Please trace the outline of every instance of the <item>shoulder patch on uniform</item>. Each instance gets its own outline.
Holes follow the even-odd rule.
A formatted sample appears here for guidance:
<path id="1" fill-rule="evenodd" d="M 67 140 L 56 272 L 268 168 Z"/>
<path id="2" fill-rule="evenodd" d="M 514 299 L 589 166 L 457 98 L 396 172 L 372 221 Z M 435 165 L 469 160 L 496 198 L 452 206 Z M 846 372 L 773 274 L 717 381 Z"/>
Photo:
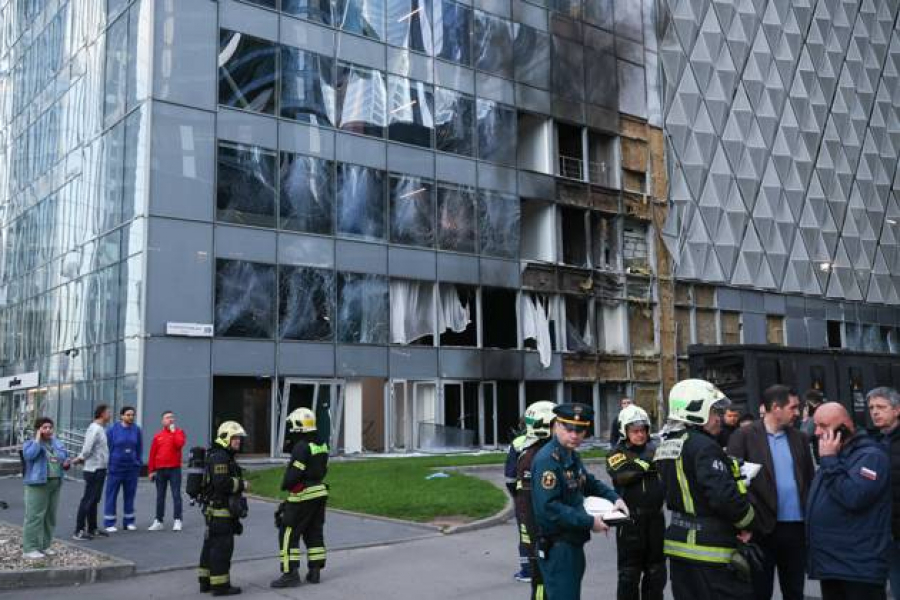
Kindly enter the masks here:
<path id="1" fill-rule="evenodd" d="M 619 467 L 623 463 L 628 459 L 625 454 L 620 452 L 613 455 L 608 458 L 608 464 L 610 468 L 615 469 Z"/>
<path id="2" fill-rule="evenodd" d="M 680 438 L 668 439 L 662 442 L 655 452 L 654 461 L 667 460 L 673 460 L 678 459 L 681 455 L 685 440 L 684 436 Z"/>
<path id="3" fill-rule="evenodd" d="M 556 475 L 553 471 L 547 470 L 542 474 L 541 479 L 541 484 L 543 488 L 548 490 L 552 489 L 556 487 L 557 479 Z"/>
<path id="4" fill-rule="evenodd" d="M 214 465 L 214 471 L 213 469 L 214 474 L 223 474 L 227 475 L 228 473 L 228 465 L 226 464 L 218 464 Z"/>

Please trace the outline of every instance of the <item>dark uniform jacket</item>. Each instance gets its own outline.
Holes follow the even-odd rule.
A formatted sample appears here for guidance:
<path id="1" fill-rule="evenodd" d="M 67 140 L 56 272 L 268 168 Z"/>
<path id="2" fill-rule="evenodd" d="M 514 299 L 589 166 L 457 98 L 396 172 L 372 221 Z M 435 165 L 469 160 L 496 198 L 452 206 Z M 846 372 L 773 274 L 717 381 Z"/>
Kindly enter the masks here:
<path id="1" fill-rule="evenodd" d="M 728 458 L 716 439 L 700 428 L 688 428 L 682 431 L 672 433 L 658 448 L 655 457 L 665 490 L 667 504 L 672 513 L 670 524 L 666 532 L 665 553 L 672 558 L 711 564 L 727 564 L 737 543 L 736 536 L 739 530 L 749 529 L 754 519 L 754 511 L 746 495 L 746 488 L 738 481 L 740 476 L 736 462 Z"/>
<path id="2" fill-rule="evenodd" d="M 296 442 L 292 449 L 290 462 L 284 473 L 281 488 L 289 493 L 288 502 L 298 502 L 328 496 L 327 488 L 323 482 L 327 472 L 327 467 L 329 450 L 327 444 L 318 444 L 308 439 L 301 439 Z"/>
<path id="3" fill-rule="evenodd" d="M 640 448 L 631 448 L 622 440 L 607 460 L 607 469 L 616 491 L 628 506 L 632 516 L 638 518 L 645 514 L 655 514 L 661 512 L 665 498 L 664 492 L 657 468 L 653 460 L 655 445 L 651 442 Z"/>
<path id="4" fill-rule="evenodd" d="M 525 543 L 532 543 L 536 538 L 537 534 L 532 505 L 532 497 L 533 483 L 532 470 L 534 458 L 540 450 L 549 440 L 539 440 L 523 450 L 519 456 L 516 466 L 516 477 L 515 512 L 518 522 L 524 526 L 527 540 Z"/>
<path id="5" fill-rule="evenodd" d="M 239 516 L 235 512 L 233 504 L 235 498 L 239 498 L 244 490 L 244 482 L 241 468 L 236 462 L 233 451 L 218 444 L 214 444 L 208 453 L 206 464 L 206 476 L 208 484 L 208 511 L 212 511 L 210 516 L 225 517 L 229 516 L 235 518 Z"/>
<path id="6" fill-rule="evenodd" d="M 555 438 L 538 451 L 532 466 L 532 502 L 537 528 L 541 537 L 553 541 L 563 541 L 574 544 L 583 544 L 590 539 L 594 518 L 586 512 L 583 506 L 585 496 L 598 496 L 614 502 L 620 497 L 609 486 L 598 480 L 586 470 L 577 452 L 564 449 Z"/>
<path id="7" fill-rule="evenodd" d="M 885 434 L 878 433 L 875 438 L 883 443 L 890 459 L 891 469 L 891 486 L 892 506 L 891 529 L 893 539 L 900 541 L 900 427 L 896 427 L 892 432 Z"/>

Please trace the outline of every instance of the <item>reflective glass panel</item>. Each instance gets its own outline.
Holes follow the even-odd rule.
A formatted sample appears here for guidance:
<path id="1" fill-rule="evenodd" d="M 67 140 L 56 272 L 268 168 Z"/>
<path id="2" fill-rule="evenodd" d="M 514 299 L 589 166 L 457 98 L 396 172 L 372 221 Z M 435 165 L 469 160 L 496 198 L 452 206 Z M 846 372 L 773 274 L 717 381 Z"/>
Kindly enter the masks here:
<path id="1" fill-rule="evenodd" d="M 224 337 L 273 338 L 275 320 L 275 265 L 236 260 L 216 259 L 215 334 Z"/>
<path id="2" fill-rule="evenodd" d="M 241 33 L 221 29 L 220 36 L 220 49 L 218 58 L 219 74 L 219 104 L 264 113 L 274 113 L 275 106 L 276 44 Z"/>
<path id="3" fill-rule="evenodd" d="M 384 135 L 386 105 L 386 93 L 385 76 L 383 72 L 341 62 L 338 67 L 337 86 L 338 127 L 346 131 L 379 137 Z"/>
<path id="4" fill-rule="evenodd" d="M 438 190 L 438 245 L 439 249 L 470 253 L 474 253 L 476 248 L 476 234 L 475 209 L 476 197 L 473 187 L 459 186 L 439 185 Z"/>
<path id="5" fill-rule="evenodd" d="M 225 142 L 220 142 L 218 148 L 217 211 L 217 220 L 266 227 L 275 227 L 276 177 L 276 153 L 259 147 Z"/>
<path id="6" fill-rule="evenodd" d="M 339 234 L 372 239 L 385 239 L 385 175 L 383 171 L 360 166 L 340 163 L 337 169 L 337 230 Z"/>
<path id="7" fill-rule="evenodd" d="M 474 99 L 470 96 L 446 89 L 440 88 L 435 88 L 435 146 L 437 150 L 470 156 L 474 154 L 473 136 L 475 113 Z"/>
<path id="8" fill-rule="evenodd" d="M 584 18 L 586 22 L 591 23 L 605 29 L 612 30 L 614 26 L 613 0 L 584 0 L 583 4 Z"/>
<path id="9" fill-rule="evenodd" d="M 551 73 L 551 44 L 549 35 L 533 28 L 518 23 L 514 24 L 515 32 L 514 48 L 515 64 L 515 77 L 517 81 L 544 89 L 549 89 Z"/>
<path id="10" fill-rule="evenodd" d="M 393 243 L 429 247 L 434 245 L 434 229 L 435 211 L 434 190 L 431 181 L 417 177 L 407 176 L 393 176 L 390 180 L 391 222 L 391 239 Z"/>
<path id="11" fill-rule="evenodd" d="M 474 26 L 475 65 L 477 69 L 508 78 L 513 78 L 513 27 L 510 21 L 479 11 L 474 12 Z"/>
<path id="12" fill-rule="evenodd" d="M 332 0 L 282 0 L 282 6 L 281 10 L 286 13 L 305 19 L 331 25 L 334 21 Z"/>
<path id="13" fill-rule="evenodd" d="M 106 125 L 111 124 L 124 115 L 126 107 L 128 56 L 128 20 L 127 15 L 122 15 L 106 32 L 105 101 L 104 113 Z"/>
<path id="14" fill-rule="evenodd" d="M 481 190 L 479 194 L 479 203 L 478 208 L 480 248 L 481 254 L 507 258 L 514 258 L 518 256 L 519 248 L 520 222 L 520 205 L 518 197 L 491 191 Z"/>
<path id="15" fill-rule="evenodd" d="M 307 267 L 294 267 L 282 265 L 279 274 L 280 283 L 279 310 L 279 338 L 314 341 L 325 341 L 333 339 L 334 306 L 334 271 Z"/>
<path id="16" fill-rule="evenodd" d="M 478 156 L 483 160 L 513 165 L 516 160 L 517 115 L 515 109 L 487 100 L 479 98 L 477 102 Z"/>
<path id="17" fill-rule="evenodd" d="M 388 136 L 392 140 L 428 147 L 432 146 L 432 135 L 434 127 L 434 98 L 432 85 L 399 77 L 391 76 L 389 80 L 388 96 L 390 101 L 388 116 Z"/>
<path id="18" fill-rule="evenodd" d="M 584 82 L 583 47 L 576 43 L 557 36 L 553 36 L 553 89 L 556 94 L 574 100 L 581 100 L 584 96 Z"/>
<path id="19" fill-rule="evenodd" d="M 472 9 L 463 5 L 445 0 L 436 0 L 434 7 L 434 34 L 435 56 L 446 60 L 465 65 L 471 65 Z"/>
<path id="20" fill-rule="evenodd" d="M 317 54 L 285 46 L 281 48 L 281 116 L 314 124 L 332 126 L 335 120 L 334 60 Z"/>
<path id="21" fill-rule="evenodd" d="M 390 44 L 432 55 L 434 48 L 432 26 L 432 0 L 387 0 L 387 40 Z"/>
<path id="22" fill-rule="evenodd" d="M 587 101 L 597 105 L 612 108 L 618 108 L 618 91 L 617 78 L 611 75 L 616 72 L 616 57 L 612 54 L 597 51 L 587 48 L 587 59 L 585 64 L 586 76 Z"/>
<path id="23" fill-rule="evenodd" d="M 343 30 L 361 35 L 381 41 L 385 40 L 385 0 L 335 0 L 335 13 L 337 20 L 336 25 Z"/>
<path id="24" fill-rule="evenodd" d="M 334 167 L 332 162 L 318 158 L 282 152 L 280 171 L 280 228 L 311 233 L 331 234 L 333 230 L 333 211 Z"/>
<path id="25" fill-rule="evenodd" d="M 381 344 L 387 343 L 389 331 L 389 319 L 388 315 L 389 297 L 388 279 L 384 276 L 343 273 L 339 273 L 337 289 L 338 305 L 338 342 Z"/>

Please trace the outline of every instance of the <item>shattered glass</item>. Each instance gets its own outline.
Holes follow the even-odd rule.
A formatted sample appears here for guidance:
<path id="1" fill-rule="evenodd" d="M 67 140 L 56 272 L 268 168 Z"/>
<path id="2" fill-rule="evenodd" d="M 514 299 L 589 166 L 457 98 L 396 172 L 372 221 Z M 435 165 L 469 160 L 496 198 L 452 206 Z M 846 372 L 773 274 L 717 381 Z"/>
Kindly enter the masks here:
<path id="1" fill-rule="evenodd" d="M 578 101 L 584 99 L 584 53 L 581 45 L 555 35 L 552 39 L 553 49 L 553 89 L 555 93 L 569 99 Z"/>
<path id="2" fill-rule="evenodd" d="M 389 86 L 388 95 L 390 102 L 388 118 L 388 137 L 392 140 L 431 148 L 434 125 L 434 98 L 433 87 L 428 84 L 391 75 L 389 79 Z"/>
<path id="3" fill-rule="evenodd" d="M 417 177 L 409 176 L 395 176 L 390 178 L 391 224 L 391 239 L 392 243 L 416 246 L 430 247 L 434 245 L 435 231 L 435 208 L 434 189 L 431 181 Z"/>
<path id="4" fill-rule="evenodd" d="M 334 60 L 317 54 L 290 47 L 281 47 L 281 116 L 317 125 L 332 126 L 335 122 Z"/>
<path id="5" fill-rule="evenodd" d="M 438 204 L 438 247 L 443 250 L 448 250 L 467 253 L 474 253 L 476 249 L 476 240 L 475 211 L 476 197 L 474 188 L 463 186 L 457 186 L 439 185 L 437 194 Z"/>
<path id="6" fill-rule="evenodd" d="M 343 130 L 383 138 L 386 121 L 385 111 L 387 102 L 385 74 L 380 71 L 346 63 L 340 63 L 336 82 L 337 102 L 337 126 Z"/>
<path id="7" fill-rule="evenodd" d="M 264 227 L 275 227 L 276 153 L 259 147 L 220 141 L 218 148 L 217 213 L 217 220 Z"/>
<path id="8" fill-rule="evenodd" d="M 517 258 L 519 251 L 520 221 L 520 203 L 518 197 L 497 192 L 480 190 L 478 209 L 481 254 L 486 255 L 507 258 Z"/>
<path id="9" fill-rule="evenodd" d="M 282 153 L 280 175 L 280 228 L 311 233 L 328 234 L 333 233 L 334 181 L 334 163 L 319 158 L 287 153 Z"/>
<path id="10" fill-rule="evenodd" d="M 517 114 L 515 109 L 500 104 L 495 102 L 478 98 L 477 105 L 478 153 L 478 157 L 483 160 L 510 165 L 515 165 L 516 159 Z"/>
<path id="11" fill-rule="evenodd" d="M 275 266 L 271 265 L 238 260 L 216 259 L 215 335 L 223 337 L 263 338 L 268 339 L 273 337 L 275 322 Z"/>
<path id="12" fill-rule="evenodd" d="M 389 298 L 389 290 L 388 279 L 384 276 L 364 274 L 339 273 L 337 286 L 338 308 L 338 342 L 381 344 L 387 343 L 389 332 L 388 314 Z"/>
<path id="13" fill-rule="evenodd" d="M 226 106 L 259 112 L 273 114 L 275 109 L 276 67 L 276 45 L 272 42 L 253 37 L 248 35 L 223 29 L 220 33 L 220 49 L 218 57 L 219 77 L 219 104 Z"/>
<path id="14" fill-rule="evenodd" d="M 481 11 L 475 11 L 474 27 L 475 51 L 475 67 L 480 70 L 511 79 L 513 75 L 513 27 L 510 21 L 489 14 Z"/>
<path id="15" fill-rule="evenodd" d="M 333 339 L 333 333 L 335 276 L 332 270 L 303 267 L 281 266 L 279 276 L 280 281 L 279 316 L 279 338 L 312 341 L 327 341 Z"/>
<path id="16" fill-rule="evenodd" d="M 565 300 L 566 324 L 566 345 L 568 351 L 577 352 L 589 352 L 593 351 L 595 344 L 589 317 L 589 301 L 584 298 L 566 295 Z"/>
<path id="17" fill-rule="evenodd" d="M 468 156 L 474 155 L 474 138 L 475 103 L 473 97 L 454 91 L 441 88 L 435 88 L 435 146 L 437 150 Z"/>
<path id="18" fill-rule="evenodd" d="M 337 169 L 337 230 L 339 234 L 370 239 L 385 239 L 385 175 L 383 171 L 360 166 L 340 163 Z"/>
<path id="19" fill-rule="evenodd" d="M 549 35 L 526 25 L 514 23 L 514 53 L 515 77 L 517 81 L 543 89 L 549 89 L 551 76 L 551 40 Z"/>

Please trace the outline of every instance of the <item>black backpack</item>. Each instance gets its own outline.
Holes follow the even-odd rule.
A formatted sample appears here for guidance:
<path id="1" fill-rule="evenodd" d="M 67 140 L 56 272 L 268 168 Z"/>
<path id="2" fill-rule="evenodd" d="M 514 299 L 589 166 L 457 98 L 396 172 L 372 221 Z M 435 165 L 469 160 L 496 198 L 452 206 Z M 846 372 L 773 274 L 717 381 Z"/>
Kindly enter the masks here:
<path id="1" fill-rule="evenodd" d="M 199 503 L 203 504 L 205 499 L 206 486 L 205 475 L 207 450 L 202 447 L 192 447 L 189 452 L 185 490 L 192 503 Z"/>

